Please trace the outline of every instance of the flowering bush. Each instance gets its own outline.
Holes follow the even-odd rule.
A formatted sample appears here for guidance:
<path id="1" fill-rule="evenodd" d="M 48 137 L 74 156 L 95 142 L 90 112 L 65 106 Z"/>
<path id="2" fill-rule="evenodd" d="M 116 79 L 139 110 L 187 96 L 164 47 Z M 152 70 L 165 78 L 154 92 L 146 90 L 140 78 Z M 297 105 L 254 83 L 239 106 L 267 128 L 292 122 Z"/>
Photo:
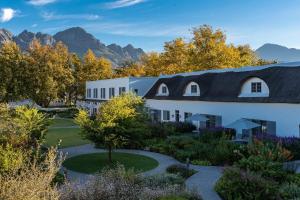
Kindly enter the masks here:
<path id="1" fill-rule="evenodd" d="M 177 178 L 162 175 L 159 179 L 157 176 L 153 177 L 143 177 L 134 173 L 134 171 L 130 170 L 126 171 L 123 166 L 119 166 L 114 169 L 107 169 L 103 171 L 97 176 L 93 178 L 83 187 L 82 185 L 78 184 L 65 185 L 62 189 L 61 198 L 63 200 L 87 200 L 85 199 L 94 200 L 155 200 L 170 196 L 179 197 L 189 197 L 183 199 L 190 200 L 196 200 L 201 198 L 196 195 L 194 195 L 186 191 L 184 187 L 181 182 L 173 181 Z M 163 180 L 165 177 L 167 181 Z"/>
<path id="2" fill-rule="evenodd" d="M 296 160 L 300 159 L 300 138 L 294 137 L 279 137 L 275 135 L 265 134 L 256 134 L 254 137 L 255 139 L 263 142 L 266 143 L 281 144 L 282 146 L 283 147 L 288 150 L 292 152 L 293 157 L 292 159 Z"/>

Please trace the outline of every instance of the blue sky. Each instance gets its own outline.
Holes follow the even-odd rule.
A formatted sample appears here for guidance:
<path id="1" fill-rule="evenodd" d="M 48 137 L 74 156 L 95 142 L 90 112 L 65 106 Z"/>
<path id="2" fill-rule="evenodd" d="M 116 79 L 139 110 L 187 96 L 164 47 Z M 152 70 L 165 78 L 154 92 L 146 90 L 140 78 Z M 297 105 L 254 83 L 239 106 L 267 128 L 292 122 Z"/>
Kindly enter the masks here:
<path id="1" fill-rule="evenodd" d="M 177 37 L 182 37 L 187 40 L 191 37 L 190 32 L 190 28 L 205 24 L 209 24 L 215 28 L 219 28 L 225 31 L 228 39 L 228 43 L 241 44 L 250 44 L 254 49 L 265 43 L 275 43 L 296 48 L 300 48 L 300 0 L 222 0 L 110 0 L 0 0 L 1 15 L 0 18 L 1 26 L 17 34 L 26 29 L 35 32 L 43 32 L 52 34 L 70 27 L 77 26 L 82 27 L 106 44 L 115 43 L 125 46 L 130 43 L 147 51 L 161 51 L 163 47 L 164 42 L 169 41 Z"/>

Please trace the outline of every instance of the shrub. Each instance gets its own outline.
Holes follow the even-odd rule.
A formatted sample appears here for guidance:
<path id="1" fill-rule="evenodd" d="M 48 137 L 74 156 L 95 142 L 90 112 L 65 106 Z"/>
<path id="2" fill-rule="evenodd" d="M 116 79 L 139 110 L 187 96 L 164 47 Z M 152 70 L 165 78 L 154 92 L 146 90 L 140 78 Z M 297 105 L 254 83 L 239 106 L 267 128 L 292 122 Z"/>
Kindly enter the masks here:
<path id="1" fill-rule="evenodd" d="M 192 162 L 190 162 L 194 165 L 206 166 L 210 166 L 213 164 L 209 161 L 205 160 L 192 160 Z"/>
<path id="2" fill-rule="evenodd" d="M 158 123 L 149 123 L 150 135 L 146 137 L 148 138 L 166 138 L 171 135 L 175 133 L 175 127 L 168 123 L 156 122 Z"/>
<path id="3" fill-rule="evenodd" d="M 144 182 L 147 186 L 152 187 L 165 187 L 169 185 L 184 185 L 184 181 L 183 177 L 179 176 L 176 174 L 158 174 L 160 175 L 156 175 L 150 176 L 145 178 Z"/>
<path id="4" fill-rule="evenodd" d="M 221 138 L 225 136 L 225 138 L 230 139 L 231 139 L 234 134 L 232 130 L 221 127 L 216 127 L 214 128 L 201 128 L 200 131 L 200 141 L 205 142 L 209 142 L 214 141 Z"/>
<path id="5" fill-rule="evenodd" d="M 25 158 L 24 153 L 22 150 L 14 148 L 10 145 L 2 146 L 0 144 L 0 175 L 4 173 L 13 172 L 14 170 L 14 172 L 20 169 L 24 163 L 25 162 Z"/>
<path id="6" fill-rule="evenodd" d="M 176 165 L 172 165 L 168 167 L 166 171 L 169 173 L 174 174 L 176 174 L 184 178 L 185 179 L 189 178 L 191 176 L 197 172 L 194 170 L 189 169 L 186 167 L 182 165 L 178 165 L 174 164 Z"/>
<path id="7" fill-rule="evenodd" d="M 192 200 L 200 199 L 196 195 L 193 196 L 185 190 L 182 185 L 174 184 L 157 177 L 153 177 L 147 178 L 137 174 L 132 170 L 126 171 L 123 166 L 119 166 L 114 169 L 107 169 L 102 171 L 99 175 L 92 178 L 83 186 L 75 183 L 73 184 L 66 185 L 62 188 L 61 199 L 66 200 L 87 200 L 85 199 L 94 200 L 142 200 L 156 200 L 161 198 L 170 196 L 179 197 L 189 195 L 194 198 Z M 171 178 L 168 176 L 168 180 Z"/>
<path id="8" fill-rule="evenodd" d="M 286 149 L 290 151 L 292 153 L 293 157 L 292 159 L 295 160 L 299 160 L 300 158 L 300 139 L 296 137 L 279 137 L 275 135 L 265 134 L 256 134 L 254 137 L 258 140 L 263 142 L 266 143 L 280 144 Z"/>
<path id="9" fill-rule="evenodd" d="M 62 157 L 57 158 L 56 149 L 51 149 L 47 154 L 42 162 L 38 164 L 36 160 L 31 160 L 32 162 L 22 166 L 20 170 L 13 172 L 0 175 L 0 199 L 11 200 L 32 200 L 30 199 L 41 200 L 48 199 L 54 200 L 58 200 L 60 195 L 58 190 L 56 186 L 51 184 L 53 179 L 58 171 L 61 165 Z"/>
<path id="10" fill-rule="evenodd" d="M 168 122 L 166 123 L 174 127 L 175 131 L 175 132 L 182 133 L 188 133 L 193 131 L 196 130 L 196 126 L 191 123 L 187 122 Z"/>
<path id="11" fill-rule="evenodd" d="M 227 168 L 224 172 L 223 176 L 220 178 L 215 187 L 216 190 L 220 195 L 223 199 L 227 200 L 244 199 L 242 200 L 265 199 L 276 199 L 277 195 L 278 188 L 278 184 L 274 181 L 269 179 L 264 178 L 259 174 L 254 172 L 241 170 L 238 168 Z"/>
<path id="12" fill-rule="evenodd" d="M 279 190 L 280 196 L 284 199 L 288 200 L 293 199 L 299 199 L 300 197 L 300 187 L 297 185 L 293 183 L 292 184 L 286 183 L 282 185 Z"/>

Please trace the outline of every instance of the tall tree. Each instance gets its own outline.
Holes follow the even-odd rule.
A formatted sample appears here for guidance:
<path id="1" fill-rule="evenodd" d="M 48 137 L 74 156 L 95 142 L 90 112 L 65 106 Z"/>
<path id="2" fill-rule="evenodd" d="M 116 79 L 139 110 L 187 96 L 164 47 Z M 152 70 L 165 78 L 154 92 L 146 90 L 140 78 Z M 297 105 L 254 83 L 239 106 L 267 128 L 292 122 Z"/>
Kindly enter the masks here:
<path id="1" fill-rule="evenodd" d="M 104 79 L 111 78 L 113 74 L 112 67 L 110 61 L 104 58 L 99 57 L 101 58 L 96 57 L 92 50 L 89 49 L 85 55 L 84 54 L 82 66 L 79 67 L 81 68 L 78 68 L 76 73 L 77 79 L 79 86 L 80 95 L 84 96 L 85 92 L 85 82 L 88 81 L 99 80 Z"/>
<path id="2" fill-rule="evenodd" d="M 39 42 L 35 40 L 31 45 L 29 50 L 28 63 L 28 69 L 27 77 L 28 91 L 32 99 L 37 103 L 45 107 L 49 105 L 51 101 L 57 98 L 62 98 L 65 96 L 66 90 L 72 83 L 73 81 L 72 71 L 68 62 L 68 50 L 63 44 L 59 43 L 54 47 L 48 45 L 42 46 Z"/>
<path id="3" fill-rule="evenodd" d="M 4 101 L 6 102 L 12 100 L 18 99 L 24 95 L 24 86 L 22 82 L 23 80 L 23 72 L 26 65 L 26 64 L 23 58 L 24 57 L 20 50 L 20 48 L 13 42 L 8 42 L 3 44 L 0 50 L 0 72 L 1 70 L 0 77 L 0 101 Z"/>

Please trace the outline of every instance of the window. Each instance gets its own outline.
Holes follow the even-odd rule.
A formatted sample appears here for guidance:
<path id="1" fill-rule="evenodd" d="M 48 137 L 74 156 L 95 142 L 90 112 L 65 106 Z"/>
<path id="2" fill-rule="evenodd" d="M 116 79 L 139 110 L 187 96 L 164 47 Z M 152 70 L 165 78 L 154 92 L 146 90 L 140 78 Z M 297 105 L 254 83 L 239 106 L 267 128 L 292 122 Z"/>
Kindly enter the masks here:
<path id="1" fill-rule="evenodd" d="M 169 121 L 170 119 L 170 111 L 166 110 L 163 110 L 163 120 L 165 121 Z"/>
<path id="2" fill-rule="evenodd" d="M 98 98 L 98 90 L 99 89 L 95 88 L 93 90 L 93 98 Z"/>
<path id="3" fill-rule="evenodd" d="M 162 94 L 166 94 L 167 92 L 167 88 L 168 87 L 164 86 L 162 88 Z"/>
<path id="4" fill-rule="evenodd" d="M 251 85 L 251 92 L 254 93 L 261 93 L 262 86 L 261 88 L 262 85 L 261 82 L 252 82 Z"/>
<path id="5" fill-rule="evenodd" d="M 134 93 L 138 94 L 138 89 L 134 89 Z"/>
<path id="6" fill-rule="evenodd" d="M 192 113 L 186 112 L 184 112 L 184 119 L 185 121 L 190 117 L 192 116 Z"/>
<path id="7" fill-rule="evenodd" d="M 115 96 L 115 88 L 109 88 L 109 98 L 111 98 Z"/>
<path id="8" fill-rule="evenodd" d="M 86 92 L 86 94 L 87 98 L 91 98 L 91 89 L 89 87 Z"/>
<path id="9" fill-rule="evenodd" d="M 105 88 L 101 88 L 100 91 L 100 95 L 101 99 L 105 99 L 106 97 L 106 89 Z"/>
<path id="10" fill-rule="evenodd" d="M 96 115 L 97 113 L 97 108 L 93 108 L 92 111 L 92 115 Z"/>
<path id="11" fill-rule="evenodd" d="M 196 92 L 197 94 L 197 85 L 191 85 L 191 93 L 195 94 Z"/>
<path id="12" fill-rule="evenodd" d="M 120 95 L 126 92 L 126 87 L 119 87 L 119 95 Z"/>

